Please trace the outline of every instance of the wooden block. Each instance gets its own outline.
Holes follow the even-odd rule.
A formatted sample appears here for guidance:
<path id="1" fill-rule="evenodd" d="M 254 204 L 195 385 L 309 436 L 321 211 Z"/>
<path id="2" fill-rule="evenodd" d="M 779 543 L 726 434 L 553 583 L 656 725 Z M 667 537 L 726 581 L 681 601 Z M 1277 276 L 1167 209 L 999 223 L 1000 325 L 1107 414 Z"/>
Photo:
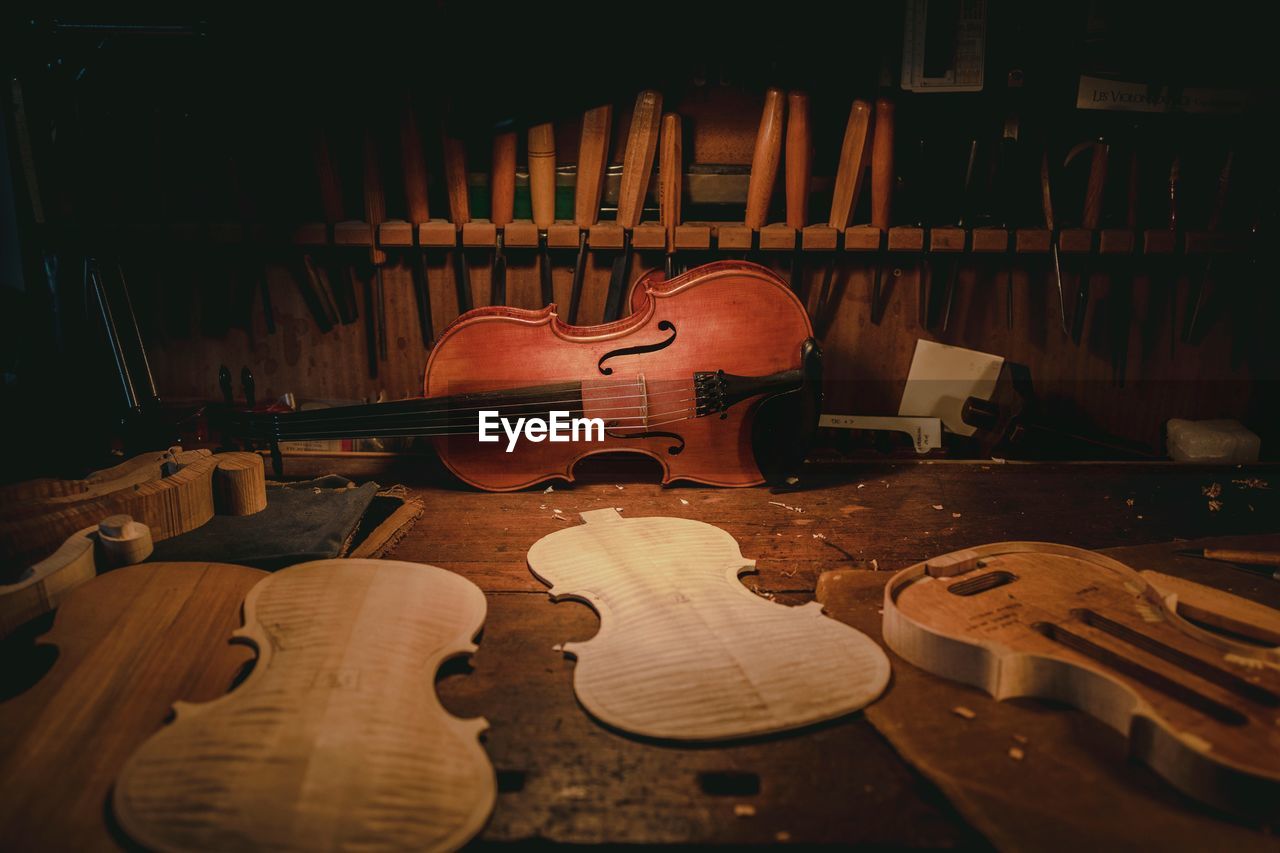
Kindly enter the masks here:
<path id="1" fill-rule="evenodd" d="M 971 233 L 971 250 L 975 253 L 1004 253 L 1009 251 L 1009 231 L 1003 228 L 974 228 Z"/>
<path id="2" fill-rule="evenodd" d="M 538 228 L 532 221 L 512 221 L 504 227 L 504 243 L 506 247 L 526 248 L 538 246 Z"/>
<path id="3" fill-rule="evenodd" d="M 804 228 L 801 235 L 802 249 L 806 251 L 834 251 L 838 244 L 839 231 L 827 225 L 811 225 Z"/>
<path id="4" fill-rule="evenodd" d="M 1020 229 L 1015 230 L 1015 252 L 1020 253 L 1048 253 L 1052 247 L 1052 232 L 1046 229 Z"/>
<path id="5" fill-rule="evenodd" d="M 719 227 L 717 233 L 717 245 L 720 251 L 743 251 L 751 249 L 752 244 L 752 230 L 744 224 L 726 224 Z"/>
<path id="6" fill-rule="evenodd" d="M 1135 233 L 1127 229 L 1105 229 L 1100 232 L 1099 239 L 1099 254 L 1118 255 L 1128 255 L 1133 253 L 1135 244 Z"/>
<path id="7" fill-rule="evenodd" d="M 451 221 L 433 219 L 418 226 L 418 237 L 419 245 L 425 247 L 452 247 L 456 245 L 457 235 L 457 230 Z"/>
<path id="8" fill-rule="evenodd" d="M 966 243 L 966 232 L 963 228 L 955 227 L 936 227 L 929 230 L 929 250 L 933 252 L 964 252 Z"/>
<path id="9" fill-rule="evenodd" d="M 880 249 L 883 235 L 879 229 L 871 226 L 857 226 L 846 229 L 844 233 L 844 247 L 846 251 L 876 251 Z"/>
<path id="10" fill-rule="evenodd" d="M 1151 255 L 1165 255 L 1172 254 L 1176 251 L 1177 243 L 1177 231 L 1166 229 L 1150 229 L 1145 231 L 1143 235 L 1143 252 Z"/>
<path id="11" fill-rule="evenodd" d="M 628 519 L 609 508 L 580 513 L 584 524 L 557 531 L 537 540 L 527 554 L 529 569 L 556 594 L 583 597 L 601 613 L 601 631 L 590 640 L 563 644 L 563 651 L 577 660 L 573 687 L 584 709 L 611 727 L 662 740 L 719 741 L 787 730 L 846 714 L 873 701 L 889 682 L 889 661 L 871 638 L 822 614 L 818 603 L 792 608 L 747 593 L 735 574 L 754 565 L 722 529 L 692 519 L 655 517 Z M 700 654 L 689 654 L 694 643 Z"/>
<path id="12" fill-rule="evenodd" d="M 576 224 L 570 223 L 555 223 L 548 228 L 548 246 L 555 248 L 577 248 L 579 242 L 580 230 Z"/>
<path id="13" fill-rule="evenodd" d="M 900 251 L 915 252 L 922 251 L 924 246 L 924 229 L 915 227 L 893 227 L 888 230 L 887 247 L 890 251 Z"/>
<path id="14" fill-rule="evenodd" d="M 588 245 L 594 249 L 621 249 L 624 244 L 624 229 L 620 226 L 613 223 L 597 223 L 589 228 Z"/>
<path id="15" fill-rule="evenodd" d="M 297 245 L 316 246 L 328 245 L 329 241 L 327 226 L 323 223 L 306 223 L 296 227 L 290 235 L 290 242 Z"/>
<path id="16" fill-rule="evenodd" d="M 1220 254 L 1241 251 L 1244 247 L 1245 241 L 1241 235 L 1218 232 L 1189 232 L 1185 234 L 1185 250 L 1187 254 Z"/>
<path id="17" fill-rule="evenodd" d="M 676 227 L 675 232 L 675 244 L 677 249 L 696 250 L 705 250 L 710 249 L 712 240 L 712 230 L 709 225 L 701 224 L 684 224 Z"/>
<path id="18" fill-rule="evenodd" d="M 1088 229 L 1064 229 L 1059 232 L 1058 240 L 1059 252 L 1066 254 L 1083 254 L 1092 252 L 1094 232 Z"/>
<path id="19" fill-rule="evenodd" d="M 770 251 L 792 251 L 796 245 L 797 235 L 796 230 L 783 223 L 775 223 L 762 228 L 759 233 L 759 246 L 761 250 Z"/>
<path id="20" fill-rule="evenodd" d="M 462 241 L 464 246 L 471 247 L 496 247 L 496 225 L 487 220 L 479 219 L 464 224 L 462 231 Z"/>
<path id="21" fill-rule="evenodd" d="M 402 220 L 388 220 L 380 224 L 378 231 L 379 244 L 385 247 L 410 247 L 414 245 L 413 232 L 414 228 L 412 223 Z"/>
<path id="22" fill-rule="evenodd" d="M 346 246 L 370 246 L 372 242 L 372 234 L 370 226 L 367 222 L 350 220 L 334 224 L 334 244 Z"/>
<path id="23" fill-rule="evenodd" d="M 632 246 L 637 249 L 666 249 L 666 229 L 659 223 L 643 223 L 636 226 L 632 232 Z"/>

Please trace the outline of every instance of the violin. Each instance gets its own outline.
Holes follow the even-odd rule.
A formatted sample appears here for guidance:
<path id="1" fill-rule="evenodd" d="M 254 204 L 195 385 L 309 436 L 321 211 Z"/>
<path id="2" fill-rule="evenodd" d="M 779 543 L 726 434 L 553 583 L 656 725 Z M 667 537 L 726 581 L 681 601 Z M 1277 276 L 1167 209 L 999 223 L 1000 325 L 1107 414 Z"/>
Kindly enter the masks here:
<path id="1" fill-rule="evenodd" d="M 428 357 L 422 398 L 313 411 L 233 414 L 229 433 L 270 446 L 278 474 L 281 464 L 278 442 L 380 436 L 428 436 L 446 467 L 464 482 L 484 490 L 509 491 L 556 479 L 573 481 L 575 464 L 588 456 L 617 451 L 644 454 L 660 463 L 663 484 L 679 480 L 719 486 L 748 486 L 780 480 L 794 471 L 816 431 L 821 401 L 821 355 L 806 309 L 782 279 L 762 266 L 736 260 L 709 264 L 667 280 L 657 270 L 642 277 L 632 289 L 629 317 L 593 327 L 564 323 L 554 304 L 537 311 L 495 306 L 466 311 L 445 330 Z M 547 433 L 559 413 L 585 425 L 557 438 Z M 511 424 L 523 425 L 523 436 L 511 437 Z"/>

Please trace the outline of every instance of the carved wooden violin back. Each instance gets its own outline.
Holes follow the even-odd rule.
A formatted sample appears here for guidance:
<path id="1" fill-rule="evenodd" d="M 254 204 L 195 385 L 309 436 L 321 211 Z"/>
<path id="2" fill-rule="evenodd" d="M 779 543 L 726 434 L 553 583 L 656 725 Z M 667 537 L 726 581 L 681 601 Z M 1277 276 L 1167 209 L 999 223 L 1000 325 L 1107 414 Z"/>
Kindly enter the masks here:
<path id="1" fill-rule="evenodd" d="M 885 587 L 884 640 L 908 661 L 931 672 L 981 687 L 997 699 L 1030 696 L 1062 701 L 1082 709 L 1128 737 L 1131 752 L 1184 792 L 1230 812 L 1272 815 L 1280 797 L 1280 650 L 1209 631 L 1180 616 L 1177 594 L 1163 594 L 1143 575 L 1101 554 L 1051 543 L 1009 542 L 957 551 L 901 571 Z M 1237 633 L 1250 632 L 1257 610 L 1239 607 L 1229 623 Z M 1215 592 L 1197 604 L 1202 608 L 1229 607 L 1232 596 Z M 1276 635 L 1280 615 L 1272 614 L 1270 626 L 1257 624 L 1259 638 Z"/>
<path id="2" fill-rule="evenodd" d="M 777 732 L 837 717 L 865 706 L 881 694 L 890 676 L 887 656 L 871 639 L 852 628 L 825 616 L 817 602 L 794 608 L 771 602 L 751 593 L 737 577 L 755 564 L 742 556 L 735 540 L 721 529 L 695 520 L 657 517 L 624 520 L 613 508 L 582 513 L 585 524 L 553 533 L 536 542 L 527 556 L 532 573 L 550 586 L 552 598 L 575 598 L 589 603 L 601 616 L 600 632 L 589 641 L 564 645 L 564 651 L 577 657 L 573 686 L 582 705 L 603 723 L 638 735 L 671 740 L 720 740 Z"/>
<path id="3" fill-rule="evenodd" d="M 299 564 L 259 582 L 244 602 L 245 626 L 236 636 L 258 647 L 259 660 L 247 680 L 227 696 L 204 705 L 177 705 L 176 720 L 149 739 L 131 758 L 117 779 L 114 810 L 126 834 L 150 849 L 266 849 L 299 850 L 376 849 L 454 849 L 477 833 L 495 805 L 495 774 L 477 738 L 487 725 L 483 719 L 459 720 L 443 710 L 434 691 L 434 675 L 444 659 L 470 653 L 486 612 L 483 593 L 466 579 L 432 566 L 380 560 L 333 560 Z"/>

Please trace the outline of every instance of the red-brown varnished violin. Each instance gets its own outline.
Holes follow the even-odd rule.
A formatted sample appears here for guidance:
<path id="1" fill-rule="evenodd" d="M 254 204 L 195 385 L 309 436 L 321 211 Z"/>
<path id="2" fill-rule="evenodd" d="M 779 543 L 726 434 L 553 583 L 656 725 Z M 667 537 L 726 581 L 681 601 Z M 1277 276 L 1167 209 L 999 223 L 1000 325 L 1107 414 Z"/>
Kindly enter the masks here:
<path id="1" fill-rule="evenodd" d="M 573 480 L 575 463 L 591 454 L 624 451 L 646 454 L 663 466 L 663 483 L 682 480 L 722 486 L 751 486 L 791 473 L 815 432 L 820 404 L 821 355 L 805 308 L 780 278 L 762 266 L 743 262 L 717 262 L 668 280 L 652 272 L 631 288 L 631 315 L 614 323 L 587 327 L 563 323 L 554 304 L 538 311 L 494 306 L 466 312 L 445 330 L 428 358 L 423 398 L 310 412 L 244 415 L 232 431 L 274 445 L 280 441 L 373 436 L 430 436 L 445 465 L 461 480 L 485 490 L 514 490 L 558 478 Z M 578 431 L 561 419 L 560 440 L 550 440 L 556 411 L 584 422 Z"/>

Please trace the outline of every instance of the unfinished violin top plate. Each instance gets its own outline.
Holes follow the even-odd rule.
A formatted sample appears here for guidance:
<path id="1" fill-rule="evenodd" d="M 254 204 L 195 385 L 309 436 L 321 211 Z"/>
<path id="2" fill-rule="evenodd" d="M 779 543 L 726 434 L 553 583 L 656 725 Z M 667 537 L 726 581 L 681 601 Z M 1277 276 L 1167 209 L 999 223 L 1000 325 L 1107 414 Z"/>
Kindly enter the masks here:
<path id="1" fill-rule="evenodd" d="M 202 705 L 178 704 L 175 721 L 151 737 L 130 759 L 116 781 L 113 809 L 127 835 L 150 849 L 256 849 L 309 850 L 455 849 L 480 831 L 496 801 L 495 773 L 477 738 L 488 725 L 483 719 L 460 720 L 444 711 L 434 690 L 434 676 L 444 659 L 471 653 L 487 609 L 482 592 L 470 581 L 439 568 L 406 562 L 349 559 L 303 563 L 273 574 L 253 588 L 244 604 L 245 626 L 234 635 L 258 648 L 257 665 L 243 684 L 222 698 Z"/>
<path id="2" fill-rule="evenodd" d="M 1277 635 L 1280 613 L 1268 619 L 1247 601 L 1183 581 L 1168 591 L 1118 561 L 1090 551 L 1048 543 L 1010 542 L 986 545 L 947 554 L 901 571 L 886 585 L 883 623 L 885 640 L 896 653 L 925 670 L 983 688 L 997 699 L 1027 696 L 1063 701 L 1085 711 L 1129 737 L 1131 751 L 1178 788 L 1217 807 L 1239 813 L 1265 813 L 1280 802 L 1280 655 L 1264 641 Z M 1231 627 L 1232 636 L 1224 636 L 1189 621 L 1180 614 L 1179 595 L 1194 599 L 1197 613 L 1223 612 L 1202 621 Z M 1235 634 L 1256 635 L 1257 643 L 1241 642 Z"/>
<path id="3" fill-rule="evenodd" d="M 721 529 L 695 520 L 663 517 L 624 519 L 613 508 L 581 513 L 585 524 L 548 535 L 534 544 L 527 557 L 532 573 L 549 586 L 553 599 L 574 598 L 590 604 L 601 616 L 600 632 L 587 642 L 566 644 L 563 651 L 578 658 L 573 680 L 577 697 L 588 712 L 605 724 L 640 736 L 681 741 L 715 741 L 778 732 L 838 717 L 871 703 L 887 686 L 889 661 L 877 644 L 857 630 L 825 616 L 817 602 L 791 607 L 764 600 L 745 587 L 737 577 L 755 564 L 742 556 L 735 540 Z"/>

